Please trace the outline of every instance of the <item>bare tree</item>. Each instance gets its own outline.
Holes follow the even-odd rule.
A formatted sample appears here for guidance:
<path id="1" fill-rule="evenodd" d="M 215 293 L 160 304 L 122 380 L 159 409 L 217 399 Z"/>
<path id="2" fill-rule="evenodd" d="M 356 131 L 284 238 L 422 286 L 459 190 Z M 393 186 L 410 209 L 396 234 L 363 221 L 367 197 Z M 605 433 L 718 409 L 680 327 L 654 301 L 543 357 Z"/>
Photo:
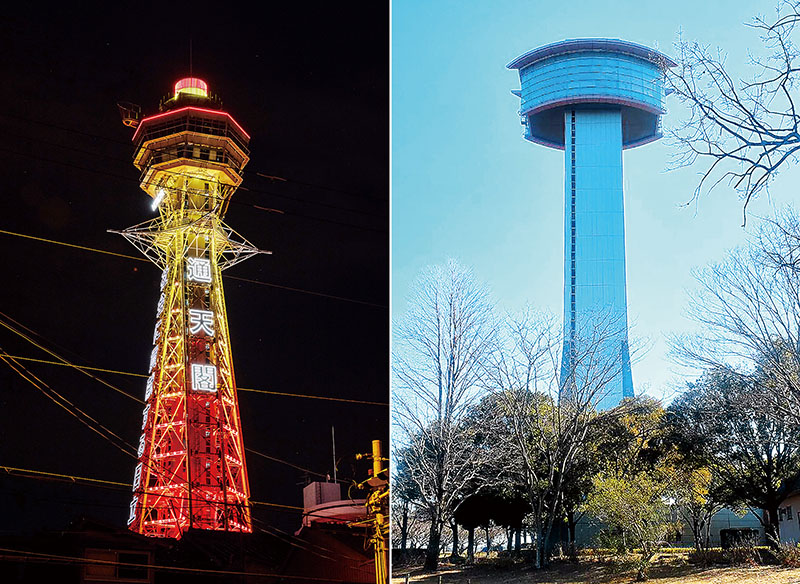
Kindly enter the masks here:
<path id="1" fill-rule="evenodd" d="M 586 319 L 591 324 L 574 339 L 571 357 L 572 367 L 564 376 L 561 368 L 560 357 L 563 345 L 562 327 L 554 318 L 537 315 L 528 310 L 521 318 L 511 320 L 504 344 L 495 352 L 492 364 L 488 369 L 487 381 L 497 393 L 507 431 L 509 447 L 515 455 L 515 462 L 509 470 L 525 488 L 532 511 L 533 528 L 536 535 L 536 566 L 541 567 L 548 563 L 549 545 L 554 524 L 564 513 L 563 501 L 568 479 L 575 471 L 587 446 L 590 428 L 597 418 L 596 406 L 609 390 L 609 384 L 621 374 L 622 360 L 608 359 L 608 342 L 619 342 L 621 318 L 602 318 Z"/>
<path id="2" fill-rule="evenodd" d="M 470 411 L 478 402 L 481 394 L 479 380 L 495 342 L 496 328 L 492 305 L 485 287 L 476 283 L 470 271 L 451 260 L 443 267 L 429 268 L 417 281 L 409 301 L 410 308 L 404 320 L 395 326 L 396 340 L 393 358 L 393 423 L 396 427 L 395 452 L 402 457 L 410 478 L 420 495 L 419 500 L 431 518 L 425 569 L 436 570 L 443 527 L 451 517 L 457 504 L 466 495 L 465 490 L 478 483 L 483 464 L 491 455 L 480 443 L 484 432 L 483 418 L 469 418 Z"/>
<path id="3" fill-rule="evenodd" d="M 766 406 L 800 425 L 800 279 L 798 275 L 800 255 L 800 223 L 793 211 L 787 210 L 775 220 L 765 222 L 747 246 L 729 252 L 724 260 L 694 272 L 699 288 L 690 295 L 687 315 L 702 326 L 700 332 L 690 335 L 675 335 L 670 340 L 673 356 L 682 364 L 703 369 L 732 370 L 746 376 L 759 369 L 764 377 L 758 385 Z"/>
<path id="4" fill-rule="evenodd" d="M 767 188 L 772 178 L 788 163 L 796 163 L 800 145 L 800 119 L 796 108 L 798 73 L 797 63 L 798 51 L 792 40 L 795 28 L 800 19 L 800 2 L 781 2 L 773 19 L 756 17 L 748 26 L 760 35 L 765 56 L 750 56 L 750 65 L 756 70 L 750 79 L 736 79 L 727 71 L 725 54 L 698 43 L 680 40 L 676 45 L 678 59 L 676 68 L 667 68 L 667 84 L 677 98 L 689 107 L 689 119 L 670 133 L 681 149 L 674 166 L 689 166 L 700 158 L 708 163 L 692 198 L 697 198 L 706 185 L 711 189 L 721 183 L 726 183 L 738 192 L 743 201 L 743 222 L 747 217 L 747 207 L 752 198 Z"/>
<path id="5" fill-rule="evenodd" d="M 412 556 L 409 551 L 420 549 L 426 540 L 429 533 L 429 521 L 424 509 L 405 500 L 395 500 L 393 495 L 392 505 L 391 538 L 393 551 L 392 562 L 400 564 L 406 561 Z M 397 556 L 393 553 L 399 550 Z"/>
<path id="6" fill-rule="evenodd" d="M 421 496 L 416 485 L 411 479 L 404 461 L 405 457 L 401 453 L 397 453 L 397 463 L 394 467 L 391 482 L 392 542 L 393 549 L 399 549 L 400 553 L 398 560 L 405 560 L 409 535 L 421 521 L 420 514 L 416 508 Z"/>

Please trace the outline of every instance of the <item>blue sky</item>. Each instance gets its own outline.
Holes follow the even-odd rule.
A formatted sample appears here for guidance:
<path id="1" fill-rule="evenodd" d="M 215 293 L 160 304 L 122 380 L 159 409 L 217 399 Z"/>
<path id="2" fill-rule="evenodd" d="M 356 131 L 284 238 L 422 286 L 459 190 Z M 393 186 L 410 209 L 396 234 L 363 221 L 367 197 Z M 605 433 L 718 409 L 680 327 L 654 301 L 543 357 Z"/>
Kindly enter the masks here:
<path id="1" fill-rule="evenodd" d="M 392 9 L 392 318 L 402 318 L 411 284 L 422 268 L 453 257 L 473 269 L 477 278 L 487 283 L 501 310 L 517 311 L 526 304 L 558 314 L 562 314 L 563 210 L 563 153 L 524 141 L 517 112 L 520 101 L 509 92 L 519 87 L 518 72 L 504 68 L 513 58 L 537 46 L 569 38 L 590 37 L 622 38 L 674 54 L 673 44 L 681 30 L 684 38 L 726 50 L 729 69 L 746 76 L 747 48 L 760 49 L 757 33 L 743 25 L 759 14 L 771 17 L 777 4 L 763 1 L 666 2 L 394 1 Z M 623 159 L 626 220 L 628 307 L 633 336 L 644 339 L 650 349 L 633 367 L 634 386 L 657 396 L 668 395 L 688 376 L 668 361 L 665 333 L 692 331 L 693 325 L 683 317 L 687 290 L 694 288 L 690 269 L 723 259 L 724 251 L 743 243 L 758 221 L 751 215 L 747 230 L 741 228 L 741 204 L 736 194 L 722 185 L 691 207 L 682 206 L 694 192 L 702 165 L 666 172 L 673 150 L 665 139 L 624 153 Z M 750 205 L 752 215 L 770 215 L 773 209 L 796 201 L 798 171 L 783 172 L 767 196 Z M 675 126 L 686 113 L 680 104 L 668 99 L 664 127 Z"/>

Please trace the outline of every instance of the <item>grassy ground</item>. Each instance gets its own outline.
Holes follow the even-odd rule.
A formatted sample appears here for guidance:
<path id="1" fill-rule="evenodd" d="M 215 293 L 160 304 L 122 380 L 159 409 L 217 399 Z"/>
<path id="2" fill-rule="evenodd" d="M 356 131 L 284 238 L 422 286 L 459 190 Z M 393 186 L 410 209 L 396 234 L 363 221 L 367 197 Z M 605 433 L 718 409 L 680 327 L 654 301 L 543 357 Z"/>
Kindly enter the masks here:
<path id="1" fill-rule="evenodd" d="M 431 584 L 536 584 L 628 584 L 634 581 L 635 569 L 617 566 L 609 562 L 586 559 L 578 563 L 564 562 L 554 562 L 550 568 L 538 571 L 526 564 L 497 559 L 480 561 L 474 567 L 454 566 L 444 562 L 436 574 L 423 574 L 418 566 L 398 566 L 393 571 L 392 584 L 403 584 L 409 575 L 408 582 L 423 582 Z M 722 567 L 702 568 L 688 564 L 685 554 L 665 554 L 657 558 L 650 571 L 650 584 L 800 584 L 800 568 L 784 568 L 777 566 L 738 567 Z"/>

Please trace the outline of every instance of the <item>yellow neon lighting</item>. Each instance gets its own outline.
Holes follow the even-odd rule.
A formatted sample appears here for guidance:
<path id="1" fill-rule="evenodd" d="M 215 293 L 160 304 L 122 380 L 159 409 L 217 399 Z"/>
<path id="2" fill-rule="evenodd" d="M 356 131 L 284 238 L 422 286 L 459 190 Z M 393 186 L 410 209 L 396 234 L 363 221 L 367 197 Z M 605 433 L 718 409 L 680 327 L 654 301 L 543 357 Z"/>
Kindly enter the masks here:
<path id="1" fill-rule="evenodd" d="M 206 82 L 198 78 L 189 77 L 179 80 L 175 85 L 175 98 L 180 94 L 185 94 L 203 97 L 208 97 L 208 86 Z"/>

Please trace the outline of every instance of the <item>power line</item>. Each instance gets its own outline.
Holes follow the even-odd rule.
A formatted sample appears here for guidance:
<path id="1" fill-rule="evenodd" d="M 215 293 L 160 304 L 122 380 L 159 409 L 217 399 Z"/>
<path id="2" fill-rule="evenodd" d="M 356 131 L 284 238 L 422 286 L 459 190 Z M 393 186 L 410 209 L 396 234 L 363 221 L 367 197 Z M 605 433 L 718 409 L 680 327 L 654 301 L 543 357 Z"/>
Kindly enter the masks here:
<path id="1" fill-rule="evenodd" d="M 28 327 L 7 314 L 3 314 L 5 318 L 28 333 L 32 336 L 38 338 L 42 343 L 46 343 L 72 356 L 77 359 L 82 359 L 81 355 L 72 350 L 68 347 L 66 347 L 46 338 L 34 330 Z M 67 360 L 58 355 L 54 355 L 60 360 L 66 361 Z"/>
<path id="2" fill-rule="evenodd" d="M 20 364 L 15 356 L 11 356 L 0 348 L 0 358 L 8 364 L 16 373 L 54 403 L 66 411 L 80 422 L 99 435 L 114 446 L 130 456 L 136 458 L 132 452 L 136 449 L 121 437 L 79 408 L 74 404 Z M 72 367 L 126 396 L 140 403 L 145 402 L 95 376 L 88 373 L 84 369 L 98 370 L 100 368 L 82 368 L 70 362 L 12 326 L 0 320 L 0 325 L 23 338 L 35 346 L 56 357 L 62 362 L 49 361 L 31 358 L 21 358 L 30 361 Z M 319 476 L 323 475 L 281 459 L 267 455 L 249 448 L 247 450 L 266 459 L 284 464 L 299 470 Z M 326 398 L 322 396 L 303 396 L 318 399 L 327 399 L 333 401 L 360 401 L 340 398 Z M 251 390 L 262 393 L 274 393 L 298 397 L 293 394 L 274 392 L 269 392 L 265 390 Z M 101 371 L 137 375 L 130 373 L 104 369 Z M 112 436 L 122 443 L 125 447 L 110 439 L 108 435 Z M 0 311 L 0 315 L 16 323 L 13 319 Z M 25 326 L 32 334 L 36 333 Z"/>
<path id="3" fill-rule="evenodd" d="M 132 487 L 132 483 L 121 482 L 45 471 L 0 465 L 0 470 L 11 476 L 35 480 L 52 480 L 58 482 L 67 482 L 87 486 L 129 491 Z M 294 512 L 301 512 L 310 516 L 326 516 L 322 513 L 306 512 L 304 507 L 254 500 L 248 500 L 251 505 L 267 507 Z M 200 498 L 180 495 L 167 495 L 163 494 L 159 497 L 184 500 L 190 498 L 195 500 Z M 260 453 L 253 451 L 256 455 Z M 124 505 L 119 507 L 128 507 Z"/>
<path id="4" fill-rule="evenodd" d="M 85 486 L 108 488 L 117 491 L 130 490 L 132 484 L 97 479 L 4 466 L 0 466 L 0 471 L 4 470 L 11 476 L 29 479 L 72 483 Z M 320 545 L 307 542 L 270 525 L 251 513 L 252 528 L 264 533 L 267 533 L 285 541 L 291 545 L 327 559 L 334 559 L 316 552 L 312 548 L 331 553 L 335 551 Z M 127 509 L 130 504 L 123 504 L 107 502 L 101 502 L 95 499 L 88 500 L 62 496 L 57 497 L 44 495 L 38 493 L 34 495 L 37 500 L 52 501 L 80 506 L 92 506 L 119 509 Z M 322 512 L 306 511 L 304 507 L 250 500 L 249 504 L 259 507 L 271 507 L 277 511 L 294 513 L 301 512 L 307 517 L 328 517 Z M 177 499 L 187 499 L 188 497 L 176 495 L 160 495 L 164 498 Z M 4 488 L 4 490 L 15 492 L 13 488 Z M 300 542 L 304 545 L 298 545 L 295 541 Z"/>
<path id="5" fill-rule="evenodd" d="M 389 403 L 324 396 L 274 391 L 269 390 L 237 387 L 237 391 L 239 391 L 298 398 L 311 399 L 368 405 L 372 405 L 388 407 Z M 70 367 L 81 370 L 85 369 L 88 370 L 122 375 L 147 379 L 148 375 L 118 370 L 86 366 L 82 366 L 75 365 L 69 362 L 62 362 L 5 354 L 10 358 L 22 361 L 27 361 L 50 365 Z"/>
<path id="6" fill-rule="evenodd" d="M 132 483 L 126 483 L 36 470 L 5 466 L 0 465 L 0 469 L 12 476 L 37 480 L 50 480 L 118 490 L 128 491 L 132 487 Z M 333 551 L 317 544 L 309 544 L 276 528 L 272 531 L 256 527 L 256 523 L 269 527 L 266 523 L 251 515 L 254 529 L 273 535 L 284 540 L 291 545 L 327 559 L 334 559 L 315 552 L 312 548 L 316 548 L 327 552 L 334 553 Z M 306 516 L 327 516 L 322 512 L 307 512 L 304 507 L 266 502 L 262 501 L 249 500 L 250 505 L 270 507 L 280 511 L 301 512 Z M 77 505 L 92 505 L 117 508 L 128 508 L 127 504 L 122 505 L 64 498 L 43 497 L 39 495 L 40 499 L 70 502 Z M 162 495 L 160 497 L 183 500 L 190 499 L 200 499 L 179 495 Z M 305 546 L 298 545 L 289 539 L 301 541 Z M 278 531 L 282 536 L 273 532 Z"/>
<path id="7" fill-rule="evenodd" d="M 314 551 L 313 547 L 330 553 L 334 554 L 337 552 L 316 544 L 309 544 L 299 538 L 286 534 L 282 531 L 276 528 L 272 528 L 269 524 L 253 517 L 253 527 L 261 532 L 266 533 L 283 541 L 291 546 L 325 559 L 336 561 L 336 558 Z M 265 526 L 259 528 L 255 523 Z M 303 545 L 296 543 L 296 541 L 300 541 Z"/>
<path id="8" fill-rule="evenodd" d="M 374 218 L 383 219 L 382 215 L 348 207 L 344 207 L 323 202 L 299 198 L 275 192 L 251 187 L 239 186 L 239 190 L 266 195 L 297 202 L 363 215 Z M 6 133 L 8 136 L 36 142 L 95 157 L 99 156 L 116 162 L 129 163 L 130 160 L 118 158 L 104 153 L 99 153 L 39 138 L 10 133 Z M 163 157 L 176 160 L 182 158 L 181 156 L 148 148 L 144 149 L 157 152 Z M 254 175 L 264 178 L 281 180 L 281 177 L 276 177 L 255 172 Z M 182 173 L 175 171 L 161 170 L 162 173 L 171 174 L 182 177 Z M 239 173 L 252 172 L 240 168 Z M 15 152 L 24 156 L 28 154 L 21 152 Z M 120 178 L 125 178 L 121 175 L 114 175 Z"/>
<path id="9" fill-rule="evenodd" d="M 80 366 L 67 362 L 61 362 L 35 358 L 31 357 L 25 357 L 17 355 L 7 355 L 8 357 L 16 360 L 32 362 L 50 365 L 84 369 L 94 371 L 144 378 L 148 377 L 148 375 L 109 369 L 81 365 Z"/>
<path id="10" fill-rule="evenodd" d="M 314 395 L 302 394 L 298 394 L 257 389 L 243 388 L 236 388 L 241 391 L 260 393 L 290 397 L 297 397 L 309 399 L 314 399 L 340 402 L 389 407 L 390 403 L 359 400 Z"/>
<path id="11" fill-rule="evenodd" d="M 135 454 L 136 448 L 132 445 L 58 393 L 42 380 L 31 373 L 17 362 L 4 356 L 4 351 L 0 350 L 0 358 L 8 364 L 12 369 L 49 399 L 91 430 L 103 438 L 115 447 L 134 459 L 139 461 L 139 457 Z M 163 475 L 159 468 L 153 466 L 145 461 L 140 461 L 146 464 L 147 468 L 158 475 Z M 124 446 L 110 439 L 104 432 L 118 439 Z"/>
<path id="12" fill-rule="evenodd" d="M 296 469 L 316 476 L 325 477 L 326 475 L 292 464 L 270 456 L 264 454 L 249 448 L 245 447 L 245 450 L 269 460 L 281 462 Z"/>
<path id="13" fill-rule="evenodd" d="M 6 323 L 0 320 L 0 326 L 1 326 L 14 333 L 43 351 L 57 358 L 64 365 L 69 366 L 77 370 L 98 382 L 115 391 L 143 405 L 144 401 L 86 371 L 80 366 L 74 364 L 52 351 L 48 349 L 25 334 Z M 15 321 L 0 311 L 0 316 L 10 320 Z M 11 357 L 4 351 L 0 351 L 4 357 Z"/>
<path id="14" fill-rule="evenodd" d="M 16 373 L 35 388 L 47 398 L 60 407 L 84 425 L 127 455 L 137 458 L 134 453 L 137 449 L 124 439 L 86 413 L 66 398 L 54 390 L 45 382 L 33 374 L 17 362 L 9 358 L 5 352 L 0 347 L 0 359 L 7 363 Z M 110 439 L 104 432 L 118 439 L 124 446 Z"/>
<path id="15" fill-rule="evenodd" d="M 137 568 L 149 568 L 157 571 L 236 576 L 252 576 L 326 582 L 350 582 L 343 580 L 335 580 L 328 577 L 323 578 L 301 575 L 293 575 L 273 573 L 256 572 L 179 567 L 151 564 L 145 564 L 94 559 L 71 556 L 67 556 L 6 548 L 0 548 L 0 552 L 5 552 L 15 555 L 0 555 L 0 559 L 9 561 L 21 560 L 74 564 L 121 566 Z"/>
<path id="16" fill-rule="evenodd" d="M 223 274 L 223 278 L 241 281 L 263 286 L 291 291 L 343 301 L 368 306 L 386 309 L 385 305 L 370 302 L 356 299 L 333 295 L 325 293 L 260 281 Z M 0 234 L 2 234 L 24 238 L 52 244 L 64 246 L 97 253 L 105 254 L 148 263 L 151 261 L 148 259 L 104 250 L 92 247 L 69 243 L 0 229 Z"/>
<path id="17" fill-rule="evenodd" d="M 0 466 L 0 470 L 5 470 L 9 475 L 24 478 L 40 480 L 49 480 L 79 484 L 86 482 L 88 486 L 109 488 L 115 490 L 128 490 L 133 486 L 129 483 L 122 483 L 111 481 L 25 469 L 4 466 Z M 311 544 L 271 526 L 260 519 L 251 514 L 252 528 L 264 533 L 267 533 L 283 540 L 293 546 L 318 556 L 333 560 L 335 559 L 316 552 L 311 548 L 316 548 L 325 552 L 335 553 L 334 551 L 317 544 Z M 74 497 L 55 497 L 36 494 L 36 499 L 70 504 L 80 506 L 90 506 L 120 509 L 127 509 L 129 505 L 92 500 L 78 499 Z M 250 505 L 272 507 L 279 511 L 289 511 L 295 513 L 301 510 L 305 516 L 316 516 L 321 514 L 310 512 L 306 513 L 303 507 L 249 500 Z M 185 499 L 188 497 L 161 495 L 165 498 Z M 296 540 L 306 545 L 299 545 L 291 540 Z M 14 489 L 5 489 L 14 493 Z M 257 526 L 262 524 L 265 528 Z"/>
<path id="18" fill-rule="evenodd" d="M 13 332 L 40 349 L 56 357 L 60 361 L 52 361 L 30 357 L 22 357 L 8 354 L 0 349 L 0 358 L 5 357 L 12 360 L 27 361 L 51 365 L 70 367 L 75 369 L 119 393 L 141 404 L 145 402 L 140 399 L 98 377 L 92 375 L 85 370 L 99 371 L 107 373 L 115 373 L 128 376 L 145 378 L 147 375 L 118 370 L 76 365 L 68 360 L 38 343 L 28 336 L 0 320 L 0 325 Z M 389 406 L 387 403 L 322 396 L 273 391 L 262 389 L 240 388 L 236 390 L 271 395 L 278 395 L 286 397 L 294 397 L 370 405 Z M 33 330 L 23 325 L 1 311 L 0 315 L 31 332 L 33 334 L 37 334 Z M 301 470 L 307 470 L 297 466 Z"/>
<path id="19" fill-rule="evenodd" d="M 133 456 L 134 447 L 122 438 L 54 390 L 49 385 L 22 366 L 11 356 L 0 348 L 0 359 L 4 361 L 17 373 L 57 405 L 61 407 L 96 433 L 127 454 Z M 305 472 L 319 476 L 327 476 L 275 457 L 270 456 L 250 448 L 245 449 L 250 452 L 269 460 L 283 464 Z M 85 420 L 84 417 L 92 422 L 105 432 L 113 436 L 130 449 L 130 451 L 126 450 L 105 435 L 93 425 Z M 91 376 L 96 380 L 141 403 L 145 402 L 95 377 Z M 53 362 L 53 364 L 68 365 L 78 368 L 64 359 L 62 363 Z M 0 324 L 19 334 L 19 332 L 0 321 Z M 34 342 L 26 336 L 22 336 L 27 340 Z M 333 400 L 337 400 L 342 398 L 327 398 Z M 37 344 L 42 350 L 46 349 Z M 51 393 L 55 395 L 58 399 L 54 398 Z M 151 468 L 151 470 L 157 471 L 158 469 Z M 58 400 L 65 402 L 66 406 Z"/>
<path id="20" fill-rule="evenodd" d="M 377 228 L 326 218 L 310 215 L 293 211 L 277 210 L 238 200 L 239 199 L 229 199 L 230 203 L 249 207 L 268 212 L 276 212 L 282 215 L 297 217 L 315 221 L 333 224 L 361 230 L 387 234 L 389 232 L 385 229 Z M 12 149 L 0 147 L 0 150 L 11 154 L 31 158 L 88 172 L 131 182 L 135 182 L 139 185 L 148 183 L 143 183 L 138 179 L 133 177 L 87 167 L 72 163 L 59 159 L 54 159 L 30 153 L 22 152 Z M 217 197 L 206 195 L 208 198 L 217 199 Z M 239 187 L 243 190 L 250 190 L 246 187 Z"/>
<path id="21" fill-rule="evenodd" d="M 229 202 L 237 205 L 241 205 L 268 212 L 275 212 L 279 214 L 337 225 L 379 233 L 388 233 L 386 229 L 381 229 L 334 219 L 301 213 L 294 211 L 278 210 L 230 198 Z M 0 147 L 0 151 L 55 164 L 60 164 L 74 169 L 110 177 L 130 182 L 134 182 L 138 185 L 147 184 L 134 177 L 83 166 L 60 159 L 55 159 L 8 148 Z M 265 191 L 260 191 L 246 187 L 238 187 L 244 191 L 260 192 L 264 194 L 271 195 L 309 204 L 315 204 L 314 202 L 303 199 L 298 199 Z M 337 207 L 341 210 L 354 212 L 352 209 Z M 75 150 L 77 149 L 67 146 L 60 147 Z M 338 208 L 324 203 L 321 205 Z M 206 196 L 213 199 L 219 198 L 207 195 Z M 376 215 L 368 215 L 372 217 L 379 217 Z M 169 173 L 172 171 L 164 171 Z"/>
<path id="22" fill-rule="evenodd" d="M 79 476 L 61 474 L 43 471 L 5 466 L 0 465 L 0 469 L 10 474 L 35 475 L 27 478 L 39 478 L 44 477 L 65 480 L 69 482 L 80 483 L 89 483 L 94 486 L 106 486 L 130 488 L 131 484 Z"/>
<path id="23" fill-rule="evenodd" d="M 377 202 L 384 202 L 383 199 L 365 194 L 329 186 L 306 182 L 295 179 L 289 179 L 278 176 L 270 175 L 251 169 L 245 169 L 245 172 L 252 173 L 262 178 L 284 182 L 293 183 L 323 190 L 345 194 L 356 197 L 358 197 Z"/>
<path id="24" fill-rule="evenodd" d="M 237 280 L 286 290 L 300 292 L 327 298 L 349 302 L 378 308 L 386 308 L 385 305 L 344 297 L 318 292 L 284 286 L 274 284 L 270 284 L 258 281 L 240 277 L 227 275 L 223 276 L 232 280 Z"/>
<path id="25" fill-rule="evenodd" d="M 54 159 L 1 147 L 0 145 L 0 151 L 6 152 L 12 154 L 35 159 L 50 163 L 59 164 L 75 169 L 128 181 L 133 181 L 141 185 L 138 179 L 82 166 L 58 159 Z M 387 230 L 370 227 L 326 218 L 318 217 L 297 212 L 284 210 L 277 213 L 287 216 L 298 217 L 315 221 L 334 224 L 351 228 L 386 234 Z M 234 199 L 230 199 L 230 203 L 242 205 L 264 211 L 274 211 L 274 210 Z M 217 198 L 210 195 L 209 198 Z"/>
<path id="26" fill-rule="evenodd" d="M 92 248 L 76 244 L 67 243 L 35 236 L 17 233 L 0 229 L 0 233 L 48 243 L 99 253 L 140 261 L 148 262 L 147 258 L 143 258 Z"/>
<path id="27" fill-rule="evenodd" d="M 335 192 L 376 202 L 384 202 L 384 199 L 368 195 L 367 194 L 331 186 L 268 174 L 251 168 L 245 168 L 242 172 L 270 180 L 301 185 L 328 191 Z M 73 128 L 11 114 L 7 112 L 0 112 L 0 117 L 2 117 L 39 125 L 81 135 L 92 138 L 96 138 L 120 145 L 130 146 L 131 142 L 111 138 L 98 134 L 94 134 Z M 123 162 L 129 162 L 129 160 L 124 160 L 114 159 Z"/>
<path id="28" fill-rule="evenodd" d="M 110 488 L 116 490 L 124 490 L 129 491 L 132 487 L 132 483 L 126 483 L 93 478 L 28 469 L 0 465 L 0 469 L 12 476 L 37 480 L 54 480 L 60 482 L 67 482 L 89 486 Z M 249 500 L 249 503 L 254 505 L 272 507 L 294 511 L 304 511 L 304 507 L 273 503 L 253 500 Z M 160 494 L 159 497 L 185 500 L 186 499 L 198 500 L 200 497 L 193 497 L 178 495 L 170 495 Z"/>

